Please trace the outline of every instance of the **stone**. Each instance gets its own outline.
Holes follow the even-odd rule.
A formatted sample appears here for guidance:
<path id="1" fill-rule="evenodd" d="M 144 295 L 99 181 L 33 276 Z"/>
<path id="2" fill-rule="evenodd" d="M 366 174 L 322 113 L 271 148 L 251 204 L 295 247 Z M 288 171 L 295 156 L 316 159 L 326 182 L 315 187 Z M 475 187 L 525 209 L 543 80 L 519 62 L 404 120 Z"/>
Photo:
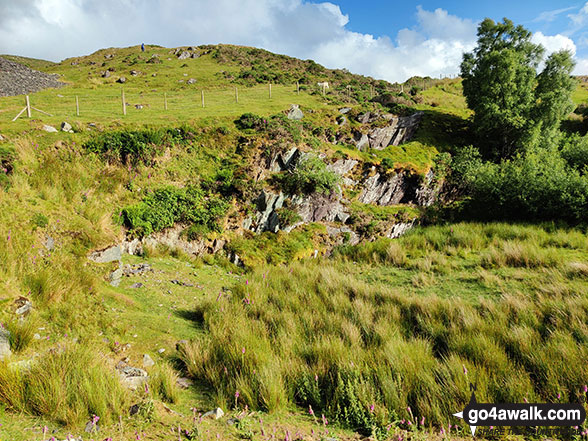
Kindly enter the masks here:
<path id="1" fill-rule="evenodd" d="M 341 159 L 332 164 L 327 165 L 327 169 L 334 172 L 341 176 L 348 174 L 358 163 L 358 160 L 349 159 L 345 160 Z"/>
<path id="2" fill-rule="evenodd" d="M 144 368 L 148 368 L 154 366 L 155 364 L 155 363 L 151 357 L 147 354 L 144 354 L 142 364 Z"/>
<path id="3" fill-rule="evenodd" d="M 5 136 L 4 138 L 0 133 L 0 141 L 4 141 L 5 140 Z"/>
<path id="4" fill-rule="evenodd" d="M 96 433 L 100 431 L 98 423 L 94 423 L 93 421 L 88 421 L 84 429 L 86 433 Z"/>
<path id="5" fill-rule="evenodd" d="M 126 81 L 126 77 L 122 76 L 117 79 L 117 83 L 124 84 Z"/>
<path id="6" fill-rule="evenodd" d="M 137 282 L 133 284 L 132 283 L 131 288 L 136 289 L 142 288 L 145 285 L 141 284 L 143 283 Z"/>
<path id="7" fill-rule="evenodd" d="M 361 151 L 368 148 L 369 146 L 369 139 L 367 135 L 360 132 L 356 132 L 354 135 L 355 145 L 357 149 Z"/>
<path id="8" fill-rule="evenodd" d="M 124 241 L 121 245 L 121 251 L 122 253 L 126 253 L 130 255 L 141 255 L 143 254 L 143 250 L 141 241 L 136 238 L 130 241 Z"/>
<path id="9" fill-rule="evenodd" d="M 66 85 L 57 80 L 58 75 L 43 73 L 29 68 L 19 63 L 8 60 L 4 58 L 0 57 L 0 96 L 13 96 L 33 93 L 51 87 L 57 88 Z"/>
<path id="10" fill-rule="evenodd" d="M 198 58 L 199 58 L 200 54 L 199 52 L 194 52 L 191 54 L 191 58 L 195 59 Z"/>
<path id="11" fill-rule="evenodd" d="M 121 261 L 122 257 L 122 250 L 120 245 L 115 245 L 102 250 L 96 251 L 90 254 L 89 259 L 97 263 L 107 263 L 115 261 Z"/>
<path id="12" fill-rule="evenodd" d="M 103 71 L 102 76 L 104 78 L 108 78 L 112 75 L 111 74 L 109 70 L 108 70 L 104 72 Z"/>
<path id="13" fill-rule="evenodd" d="M 187 82 L 187 84 L 195 84 L 197 82 L 196 79 L 192 78 L 190 78 Z"/>
<path id="14" fill-rule="evenodd" d="M 42 130 L 43 130 L 50 133 L 57 133 L 58 131 L 57 129 L 49 125 L 43 125 Z"/>
<path id="15" fill-rule="evenodd" d="M 191 57 L 191 56 L 190 52 L 186 51 L 182 51 L 178 56 L 178 59 L 181 60 L 187 59 Z"/>
<path id="16" fill-rule="evenodd" d="M 224 416 L 224 412 L 221 408 L 217 407 L 216 409 L 209 411 L 202 415 L 202 418 L 213 418 L 217 420 L 223 417 Z"/>
<path id="17" fill-rule="evenodd" d="M 183 389 L 187 389 L 193 384 L 191 380 L 185 377 L 179 377 L 176 382 L 179 387 Z"/>
<path id="18" fill-rule="evenodd" d="M 140 110 L 144 108 L 145 107 L 141 104 L 136 104 L 135 107 L 136 109 Z"/>
<path id="19" fill-rule="evenodd" d="M 62 122 L 61 127 L 61 131 L 71 133 L 73 133 L 73 127 L 67 122 Z"/>
<path id="20" fill-rule="evenodd" d="M 176 344 L 176 350 L 178 350 L 178 352 L 181 348 L 189 343 L 188 340 L 182 339 L 183 340 L 179 340 Z"/>
<path id="21" fill-rule="evenodd" d="M 47 237 L 45 243 L 45 248 L 49 251 L 53 251 L 55 247 L 55 241 L 52 237 L 48 236 Z"/>
<path id="22" fill-rule="evenodd" d="M 351 112 L 351 107 L 346 107 L 339 109 L 339 113 L 343 114 L 347 114 L 350 110 Z"/>
<path id="23" fill-rule="evenodd" d="M 159 348 L 157 352 L 160 354 L 163 354 L 165 351 L 165 349 L 163 348 Z"/>
<path id="24" fill-rule="evenodd" d="M 129 411 L 129 415 L 132 416 L 133 416 L 139 413 L 140 407 L 140 405 L 139 404 L 135 404 L 131 406 L 130 405 Z"/>
<path id="25" fill-rule="evenodd" d="M 0 329 L 0 360 L 2 360 L 7 357 L 11 355 L 10 340 L 10 332 L 4 328 L 2 326 Z"/>
<path id="26" fill-rule="evenodd" d="M 138 74 L 139 73 L 135 70 L 131 70 L 130 73 L 131 76 L 137 76 Z"/>
<path id="27" fill-rule="evenodd" d="M 121 378 L 122 383 L 128 388 L 132 390 L 136 390 L 144 384 L 148 379 L 148 375 L 146 371 L 142 369 L 124 365 L 121 369 L 117 365 L 117 370 Z"/>
<path id="28" fill-rule="evenodd" d="M 293 120 L 300 120 L 302 119 L 304 115 L 302 111 L 300 110 L 299 105 L 293 104 L 292 103 L 290 110 L 288 111 L 287 118 Z"/>
<path id="29" fill-rule="evenodd" d="M 114 287 L 118 287 L 119 286 L 123 276 L 123 270 L 119 268 L 117 269 L 111 273 L 109 277 L 110 285 Z"/>
<path id="30" fill-rule="evenodd" d="M 38 340 L 40 340 L 42 337 L 41 338 L 40 334 L 36 333 L 33 335 L 33 339 Z"/>
<path id="31" fill-rule="evenodd" d="M 25 316 L 29 314 L 32 309 L 32 304 L 30 300 L 25 297 L 22 297 L 22 296 L 15 300 L 14 304 L 16 308 L 15 313 L 20 316 Z"/>
<path id="32" fill-rule="evenodd" d="M 336 119 L 336 121 L 337 125 L 342 126 L 347 124 L 348 122 L 347 118 L 343 115 L 339 115 Z"/>

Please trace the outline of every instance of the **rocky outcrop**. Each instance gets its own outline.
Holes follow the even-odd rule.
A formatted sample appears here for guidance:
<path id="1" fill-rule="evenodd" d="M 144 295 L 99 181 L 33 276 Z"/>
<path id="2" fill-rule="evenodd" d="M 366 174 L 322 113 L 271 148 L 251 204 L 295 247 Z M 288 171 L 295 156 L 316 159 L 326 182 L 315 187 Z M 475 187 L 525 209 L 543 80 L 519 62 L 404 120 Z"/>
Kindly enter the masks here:
<path id="1" fill-rule="evenodd" d="M 0 57 L 0 96 L 12 96 L 36 92 L 48 88 L 57 88 L 66 85 L 59 81 L 57 75 L 52 75 L 40 72 L 29 68 L 21 64 Z"/>
<path id="2" fill-rule="evenodd" d="M 379 127 L 369 127 L 363 131 L 357 131 L 353 133 L 353 140 L 356 147 L 360 150 L 364 150 L 368 148 L 381 150 L 391 145 L 398 145 L 411 139 L 418 127 L 423 116 L 423 112 L 417 112 L 409 116 L 397 116 L 388 114 L 381 116 L 367 112 L 358 116 L 357 120 L 363 124 L 369 124 L 379 120 L 386 121 L 386 125 Z"/>
<path id="3" fill-rule="evenodd" d="M 4 328 L 0 326 L 0 360 L 2 360 L 7 357 L 11 355 L 10 338 L 10 332 Z"/>
<path id="4" fill-rule="evenodd" d="M 430 206 L 435 200 L 440 190 L 434 184 L 434 175 L 432 171 L 429 171 L 422 182 L 420 178 L 403 171 L 390 174 L 377 172 L 363 181 L 362 186 L 362 191 L 358 199 L 360 203 L 382 205 L 412 204 L 420 206 Z"/>

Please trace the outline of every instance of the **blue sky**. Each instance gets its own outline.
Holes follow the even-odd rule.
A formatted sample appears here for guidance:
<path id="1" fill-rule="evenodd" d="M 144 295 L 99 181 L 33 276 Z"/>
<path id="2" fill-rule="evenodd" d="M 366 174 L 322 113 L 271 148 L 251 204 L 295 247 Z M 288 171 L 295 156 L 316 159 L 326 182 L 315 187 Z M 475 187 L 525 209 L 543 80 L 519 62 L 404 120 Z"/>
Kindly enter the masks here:
<path id="1" fill-rule="evenodd" d="M 124 47 L 146 42 L 171 47 L 202 44 L 227 43 L 255 46 L 304 59 L 313 59 L 329 68 L 345 68 L 353 72 L 393 81 L 403 81 L 414 75 L 438 77 L 457 74 L 463 53 L 475 48 L 477 24 L 486 16 L 498 21 L 506 17 L 534 32 L 533 41 L 543 44 L 549 53 L 566 48 L 574 53 L 577 65 L 574 73 L 588 75 L 588 0 L 573 2 L 538 0 L 534 1 L 500 0 L 491 2 L 446 0 L 388 1 L 361 2 L 346 0 L 317 1 L 293 0 L 0 0 L 0 52 L 56 60 L 87 54 L 106 47 Z"/>
<path id="2" fill-rule="evenodd" d="M 333 1 L 339 5 L 343 14 L 348 15 L 350 20 L 346 27 L 350 30 L 363 33 L 370 33 L 378 37 L 386 35 L 392 37 L 402 28 L 414 26 L 416 22 L 416 6 L 420 5 L 423 9 L 432 11 L 439 8 L 446 10 L 449 14 L 468 19 L 478 22 L 487 17 L 499 22 L 506 17 L 534 32 L 539 31 L 546 35 L 562 34 L 572 38 L 575 42 L 578 56 L 583 57 L 588 56 L 588 18 L 578 27 L 568 15 L 577 15 L 587 2 L 569 1 L 537 0 L 533 1 L 497 0 L 491 2 L 471 1 L 439 1 L 423 0 L 415 2 L 379 1 L 360 2 L 349 0 Z"/>

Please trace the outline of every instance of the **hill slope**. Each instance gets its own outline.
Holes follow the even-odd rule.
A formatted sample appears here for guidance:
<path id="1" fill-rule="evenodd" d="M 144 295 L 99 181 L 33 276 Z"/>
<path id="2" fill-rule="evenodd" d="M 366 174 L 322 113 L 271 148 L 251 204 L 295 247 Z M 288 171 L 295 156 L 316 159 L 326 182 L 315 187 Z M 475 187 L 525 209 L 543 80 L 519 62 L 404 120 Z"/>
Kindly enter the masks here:
<path id="1" fill-rule="evenodd" d="M 356 440 L 368 436 L 410 439 L 459 438 L 470 429 L 451 415 L 469 400 L 469 382 L 477 384 L 479 401 L 568 401 L 581 399 L 587 372 L 588 310 L 588 236 L 582 227 L 463 223 L 416 227 L 424 215 L 435 220 L 434 204 L 453 195 L 445 186 L 447 152 L 468 144 L 467 111 L 459 80 L 414 79 L 403 85 L 394 85 L 255 49 L 231 46 L 164 48 L 149 45 L 143 54 L 139 48 L 109 49 L 37 68 L 59 74 L 67 86 L 30 95 L 34 106 L 54 116 L 33 112 L 33 119 L 10 120 L 23 108 L 22 97 L 0 97 L 0 162 L 0 322 L 0 348 L 10 353 L 0 365 L 1 434 L 10 440 L 65 438 L 68 433 L 94 440 L 96 423 L 101 438 L 125 439 L 327 439 Z M 228 414 L 219 420 L 201 416 L 218 405 Z M 44 124 L 60 128 L 63 121 L 72 125 L 65 131 L 45 132 Z M 128 113 L 122 115 L 122 88 Z M 329 81 L 325 91 L 315 83 Z"/>

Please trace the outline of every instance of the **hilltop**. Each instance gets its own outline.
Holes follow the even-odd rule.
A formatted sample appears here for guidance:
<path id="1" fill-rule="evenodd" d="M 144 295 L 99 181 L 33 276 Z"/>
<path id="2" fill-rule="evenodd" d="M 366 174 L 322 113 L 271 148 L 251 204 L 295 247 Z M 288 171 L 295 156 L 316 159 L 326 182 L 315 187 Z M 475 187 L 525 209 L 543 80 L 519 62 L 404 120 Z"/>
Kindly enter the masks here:
<path id="1" fill-rule="evenodd" d="M 585 386 L 588 331 L 588 235 L 582 222 L 467 221 L 472 196 L 463 182 L 478 176 L 506 176 L 521 191 L 527 181 L 542 192 L 545 169 L 537 180 L 528 166 L 506 172 L 494 168 L 517 163 L 515 158 L 492 165 L 469 153 L 474 140 L 461 79 L 413 78 L 401 85 L 389 83 L 254 48 L 226 45 L 186 46 L 172 49 L 148 44 L 144 53 L 138 47 L 106 49 L 54 63 L 6 56 L 67 84 L 30 94 L 33 117 L 11 120 L 24 108 L 23 96 L 0 97 L 0 323 L 0 413 L 2 437 L 13 440 L 64 438 L 70 433 L 84 439 L 331 439 L 461 439 L 470 429 L 452 415 L 470 400 L 469 383 L 476 383 L 479 401 L 531 402 L 580 400 Z M 577 106 L 564 123 L 561 149 L 578 170 L 562 169 L 580 183 L 588 83 L 579 82 L 573 96 Z M 486 191 L 512 206 L 517 192 Z M 530 190 L 520 200 L 536 200 Z"/>

